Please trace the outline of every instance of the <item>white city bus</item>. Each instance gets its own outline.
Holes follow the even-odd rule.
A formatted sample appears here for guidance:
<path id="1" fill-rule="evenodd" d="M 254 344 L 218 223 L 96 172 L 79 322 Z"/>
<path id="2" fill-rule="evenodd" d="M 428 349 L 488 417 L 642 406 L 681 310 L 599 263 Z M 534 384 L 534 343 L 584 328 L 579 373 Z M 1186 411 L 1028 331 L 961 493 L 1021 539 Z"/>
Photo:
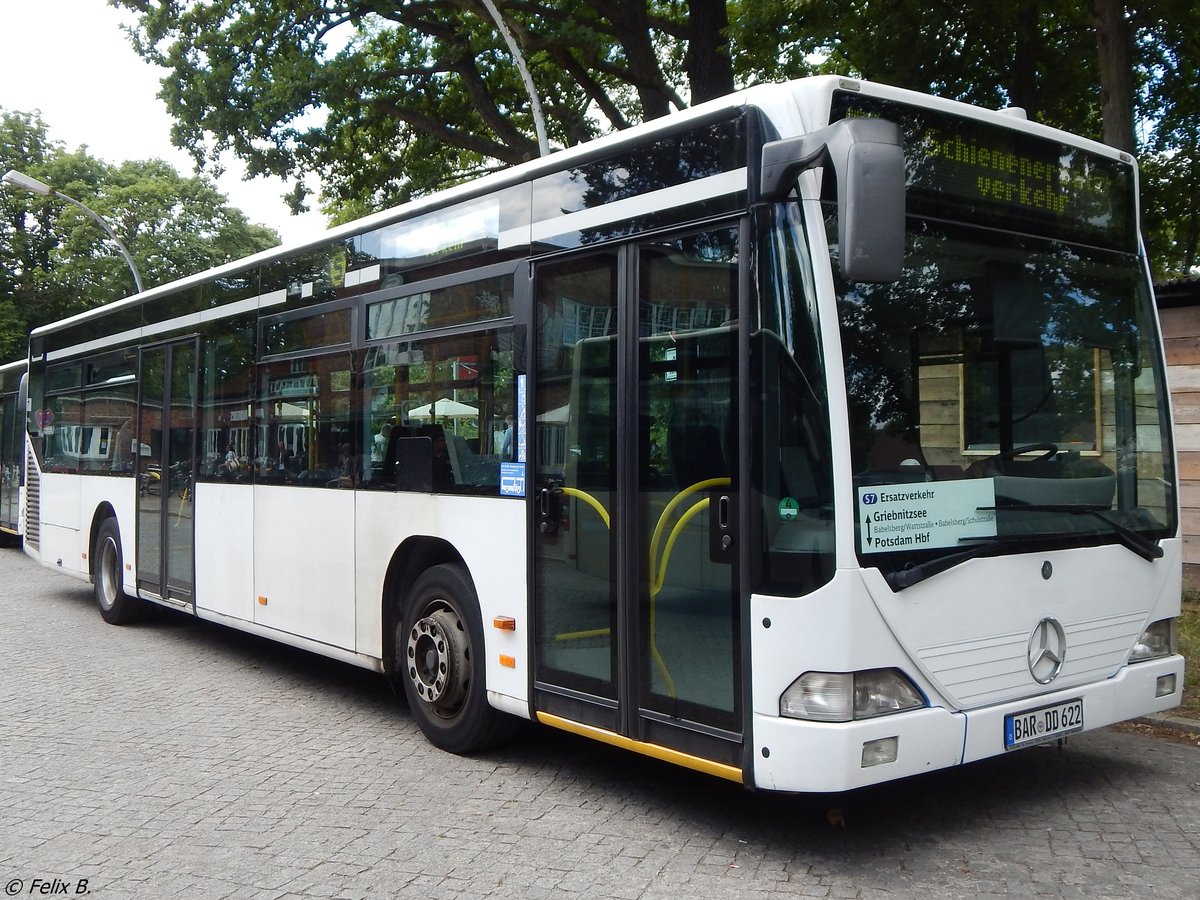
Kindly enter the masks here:
<path id="1" fill-rule="evenodd" d="M 118 624 L 153 602 L 385 673 L 402 685 L 419 726 L 437 746 L 460 753 L 492 745 L 525 718 L 740 782 L 756 790 L 837 791 L 990 757 L 1179 704 L 1184 666 L 1174 647 L 1181 585 L 1178 497 L 1162 353 L 1137 215 L 1137 170 L 1128 155 L 1021 118 L 854 80 L 821 78 L 751 89 L 340 227 L 315 243 L 263 253 L 38 329 L 31 335 L 30 486 L 41 498 L 26 518 L 26 550 L 45 564 L 93 581 L 101 615 Z"/>

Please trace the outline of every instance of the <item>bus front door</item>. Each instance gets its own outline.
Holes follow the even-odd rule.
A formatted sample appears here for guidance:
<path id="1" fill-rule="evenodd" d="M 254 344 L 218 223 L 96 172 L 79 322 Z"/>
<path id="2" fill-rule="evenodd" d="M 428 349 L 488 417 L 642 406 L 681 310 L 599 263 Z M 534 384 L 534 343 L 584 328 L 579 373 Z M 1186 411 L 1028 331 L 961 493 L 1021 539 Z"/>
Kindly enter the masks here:
<path id="1" fill-rule="evenodd" d="M 667 748 L 730 767 L 741 767 L 741 658 L 737 528 L 737 229 L 726 228 L 603 251 L 543 265 L 536 272 L 537 333 L 535 390 L 534 515 L 535 705 L 545 721 L 555 717 L 603 728 L 633 741 Z"/>
<path id="2" fill-rule="evenodd" d="M 137 530 L 137 578 L 140 589 L 183 606 L 193 603 L 194 536 L 192 487 L 194 475 L 197 347 L 194 338 L 142 350 L 141 365 L 137 463 L 138 497 Z"/>

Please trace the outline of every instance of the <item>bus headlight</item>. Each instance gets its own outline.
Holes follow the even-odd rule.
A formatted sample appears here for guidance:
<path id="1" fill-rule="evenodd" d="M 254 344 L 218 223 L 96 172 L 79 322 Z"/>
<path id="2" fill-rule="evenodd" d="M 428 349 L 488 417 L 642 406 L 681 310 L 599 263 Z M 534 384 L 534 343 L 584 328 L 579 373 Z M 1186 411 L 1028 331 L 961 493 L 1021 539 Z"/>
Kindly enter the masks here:
<path id="1" fill-rule="evenodd" d="M 870 718 L 925 706 L 925 700 L 910 680 L 896 669 L 876 669 L 849 673 L 808 672 L 796 679 L 782 694 L 780 700 L 780 716 L 827 722 L 840 722 Z"/>
<path id="2" fill-rule="evenodd" d="M 1134 646 L 1130 654 L 1129 663 L 1165 657 L 1175 652 L 1175 619 L 1160 620 L 1150 625 L 1143 633 Z"/>

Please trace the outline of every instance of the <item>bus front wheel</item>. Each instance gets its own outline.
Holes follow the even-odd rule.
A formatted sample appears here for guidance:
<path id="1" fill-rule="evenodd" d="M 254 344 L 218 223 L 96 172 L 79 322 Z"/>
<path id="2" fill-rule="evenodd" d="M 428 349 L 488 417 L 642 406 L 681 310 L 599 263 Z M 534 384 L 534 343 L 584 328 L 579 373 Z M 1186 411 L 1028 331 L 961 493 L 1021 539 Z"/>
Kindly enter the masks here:
<path id="1" fill-rule="evenodd" d="M 140 600 L 126 594 L 122 585 L 123 566 L 119 530 L 114 518 L 107 518 L 98 530 L 92 556 L 94 568 L 93 584 L 96 603 L 103 619 L 110 624 L 121 625 L 134 621 L 140 612 Z"/>
<path id="2" fill-rule="evenodd" d="M 409 591 L 397 630 L 396 647 L 401 679 L 411 711 L 425 736 L 437 747 L 453 753 L 469 753 L 492 746 L 508 737 L 516 720 L 490 706 L 486 695 L 483 629 L 476 592 L 467 574 L 456 565 L 438 565 L 424 572 Z"/>

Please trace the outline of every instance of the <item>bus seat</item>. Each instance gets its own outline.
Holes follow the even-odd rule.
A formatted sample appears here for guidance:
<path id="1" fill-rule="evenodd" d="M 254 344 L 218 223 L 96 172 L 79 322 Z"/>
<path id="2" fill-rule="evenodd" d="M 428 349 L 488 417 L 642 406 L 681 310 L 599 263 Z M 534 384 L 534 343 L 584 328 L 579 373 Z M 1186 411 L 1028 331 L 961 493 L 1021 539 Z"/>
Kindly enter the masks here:
<path id="1" fill-rule="evenodd" d="M 452 433 L 445 434 L 447 450 L 455 483 L 460 485 L 470 482 L 471 461 L 473 457 L 465 439 L 459 435 Z"/>
<path id="2" fill-rule="evenodd" d="M 433 437 L 421 427 L 395 426 L 390 433 L 383 463 L 381 485 L 395 490 L 427 493 L 434 491 L 433 452 Z"/>
<path id="3" fill-rule="evenodd" d="M 418 431 L 421 436 L 429 438 L 432 443 L 433 491 L 438 492 L 454 491 L 459 473 L 455 471 L 454 457 L 447 434 L 441 425 L 431 424 L 418 427 Z"/>

